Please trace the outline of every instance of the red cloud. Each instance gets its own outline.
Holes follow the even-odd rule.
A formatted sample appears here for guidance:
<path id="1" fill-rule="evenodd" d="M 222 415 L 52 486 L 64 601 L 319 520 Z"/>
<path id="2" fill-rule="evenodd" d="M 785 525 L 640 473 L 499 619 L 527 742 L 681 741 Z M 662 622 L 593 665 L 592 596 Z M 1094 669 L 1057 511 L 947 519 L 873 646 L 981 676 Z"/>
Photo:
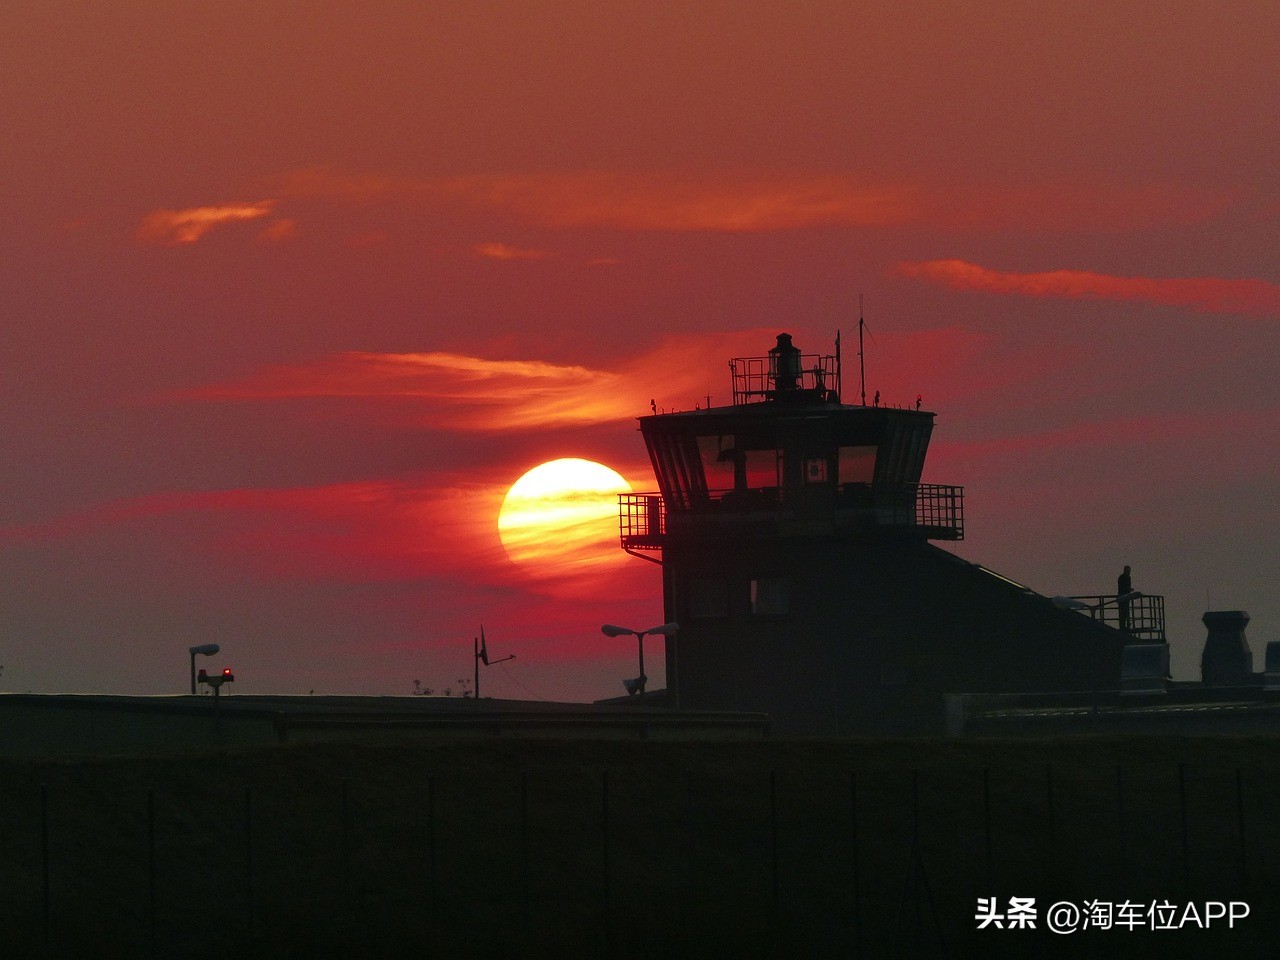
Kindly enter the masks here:
<path id="1" fill-rule="evenodd" d="M 271 367 L 240 381 L 179 393 L 178 399 L 219 400 L 252 400 L 321 397 L 409 399 L 422 401 L 420 416 L 424 422 L 463 429 L 516 430 L 531 427 L 599 423 L 647 414 L 654 393 L 648 384 L 659 382 L 670 393 L 691 397 L 705 394 L 704 370 L 722 365 L 725 358 L 744 352 L 737 348 L 750 340 L 756 354 L 773 341 L 766 333 L 754 331 L 747 334 L 671 339 L 618 372 L 535 360 L 498 360 L 441 352 L 392 354 L 349 351 L 299 365 Z"/>
<path id="2" fill-rule="evenodd" d="M 473 251 L 476 255 L 485 258 L 503 261 L 508 260 L 532 260 L 547 259 L 553 256 L 549 251 L 531 248 L 522 248 L 499 242 L 484 242 L 474 246 Z"/>
<path id="3" fill-rule="evenodd" d="M 225 224 L 257 219 L 270 215 L 276 205 L 275 199 L 253 202 L 241 202 L 176 210 L 162 209 L 154 211 L 142 219 L 135 233 L 136 240 L 164 245 L 179 245 L 195 243 L 211 230 Z"/>
<path id="4" fill-rule="evenodd" d="M 269 367 L 242 380 L 184 391 L 165 399 L 221 401 L 273 400 L 321 397 L 417 401 L 413 415 L 418 423 L 451 429 L 501 431 L 595 424 L 647 415 L 652 407 L 690 409 L 705 402 L 709 392 L 714 406 L 728 403 L 727 358 L 738 356 L 762 356 L 773 343 L 777 329 L 669 337 L 614 371 L 533 360 L 497 360 L 444 352 L 402 353 L 344 352 L 301 364 Z M 951 328 L 880 337 L 872 392 L 881 384 L 902 383 L 910 387 L 909 395 L 885 397 L 885 403 L 912 401 L 920 384 L 929 383 L 933 392 L 969 392 L 986 381 L 963 371 L 988 343 L 984 336 Z M 852 402 L 858 388 L 853 371 L 844 382 L 844 396 Z M 834 345 L 801 341 L 810 352 L 831 352 Z M 942 383 L 937 369 L 939 358 L 948 358 L 949 379 Z"/>
<path id="5" fill-rule="evenodd" d="M 1187 307 L 1205 312 L 1271 316 L 1280 315 L 1280 285 L 1254 279 L 1120 277 L 1086 271 L 1066 270 L 1031 273 L 1016 273 L 991 270 L 962 259 L 899 263 L 896 269 L 902 274 L 934 281 L 954 289 L 1073 299 L 1097 299 L 1146 302 L 1168 306 Z"/>
<path id="6" fill-rule="evenodd" d="M 0 528 L 0 548 L 92 536 L 121 525 L 164 524 L 171 517 L 204 517 L 206 524 L 183 526 L 183 537 L 206 551 L 240 556 L 242 566 L 253 567 L 270 576 L 330 578 L 355 582 L 415 575 L 463 566 L 482 567 L 503 556 L 497 541 L 496 514 L 506 485 L 498 479 L 452 484 L 434 478 L 431 484 L 381 480 L 307 488 L 237 489 L 191 492 L 165 492 L 108 502 L 42 522 Z"/>
<path id="7" fill-rule="evenodd" d="M 459 204 L 508 214 L 530 223 L 557 228 L 592 227 L 633 230 L 755 232 L 825 225 L 881 226 L 915 220 L 921 214 L 912 188 L 843 176 L 754 176 L 727 174 L 711 178 L 689 178 L 666 174 L 617 174 L 595 173 L 478 175 L 448 178 L 410 180 L 368 175 L 348 176 L 320 168 L 288 173 L 271 185 L 285 194 L 362 203 L 391 199 L 413 200 L 426 205 Z"/>
<path id="8" fill-rule="evenodd" d="M 394 178 L 374 174 L 348 175 L 321 167 L 291 172 L 274 179 L 269 187 L 283 195 L 364 204 L 393 201 L 433 208 L 453 206 L 488 211 L 547 228 L 600 228 L 642 231 L 762 232 L 818 227 L 883 227 L 922 222 L 946 229 L 1130 230 L 1155 224 L 1196 222 L 1220 212 L 1237 198 L 1229 192 L 1197 189 L 1178 184 L 1077 186 L 1066 184 L 959 186 L 845 174 L 779 174 L 724 171 L 708 176 L 682 176 L 664 172 L 495 174 L 442 178 Z"/>

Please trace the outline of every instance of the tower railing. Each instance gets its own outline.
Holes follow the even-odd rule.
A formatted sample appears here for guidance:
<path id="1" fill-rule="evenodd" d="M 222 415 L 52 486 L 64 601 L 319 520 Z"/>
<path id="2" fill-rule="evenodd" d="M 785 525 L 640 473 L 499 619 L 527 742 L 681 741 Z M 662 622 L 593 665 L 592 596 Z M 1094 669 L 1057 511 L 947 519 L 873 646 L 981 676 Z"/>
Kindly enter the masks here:
<path id="1" fill-rule="evenodd" d="M 670 502 L 659 493 L 631 493 L 619 495 L 619 533 L 624 550 L 659 550 L 672 526 L 701 523 L 730 530 L 738 522 L 757 523 L 811 518 L 816 514 L 812 504 L 789 505 L 778 487 L 743 491 L 712 491 L 694 503 L 684 497 Z M 898 483 L 890 484 L 845 484 L 821 514 L 829 517 L 833 528 L 914 530 L 936 540 L 962 540 L 964 534 L 963 487 L 952 485 Z"/>
<path id="2" fill-rule="evenodd" d="M 666 527 L 666 513 L 662 495 L 655 493 L 630 493 L 619 495 L 619 527 L 621 544 L 624 550 L 661 550 Z"/>
<path id="3" fill-rule="evenodd" d="M 838 400 L 838 363 L 836 357 L 830 355 L 802 354 L 799 358 L 799 374 L 793 382 L 779 383 L 779 377 L 771 357 L 736 358 L 729 361 L 731 372 L 733 405 L 776 399 L 782 393 L 802 396 L 807 395 L 823 400 Z"/>
<path id="4" fill-rule="evenodd" d="M 1165 643 L 1164 596 L 1139 593 L 1124 601 L 1117 595 L 1089 595 L 1073 596 L 1068 599 L 1080 602 L 1079 612 L 1131 636 L 1135 642 Z"/>

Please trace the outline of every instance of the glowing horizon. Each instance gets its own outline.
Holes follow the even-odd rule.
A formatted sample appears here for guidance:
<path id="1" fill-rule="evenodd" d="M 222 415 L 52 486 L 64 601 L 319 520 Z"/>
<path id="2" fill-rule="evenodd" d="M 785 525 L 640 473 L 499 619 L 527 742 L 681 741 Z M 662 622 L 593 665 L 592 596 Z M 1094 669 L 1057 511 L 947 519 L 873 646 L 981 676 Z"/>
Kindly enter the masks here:
<path id="1" fill-rule="evenodd" d="M 1240 0 L 1230 10 L 1175 0 L 1154 20 L 1099 0 L 1079 0 L 1068 15 L 1015 0 L 991 0 L 980 17 L 957 5 L 864 4 L 612 5 L 496 0 L 491 4 L 332 3 L 303 15 L 277 0 L 243 6 L 69 2 L 0 7 L 0 69 L 7 81 L 0 172 L 11 188 L 0 230 L 6 327 L 0 370 L 5 469 L 0 470 L 0 558 L 6 566 L 4 684 L 31 691 L 79 686 L 85 648 L 102 652 L 93 676 L 104 692 L 168 692 L 173 648 L 218 641 L 237 662 L 237 692 L 318 690 L 408 694 L 408 678 L 448 682 L 461 675 L 479 621 L 521 655 L 489 692 L 589 700 L 616 692 L 625 657 L 599 643 L 599 623 L 662 620 L 661 568 L 617 550 L 615 520 L 577 594 L 551 593 L 563 556 L 538 576 L 509 560 L 496 519 L 513 481 L 533 465 L 568 455 L 608 465 L 641 490 L 654 482 L 635 418 L 731 403 L 728 358 L 764 355 L 783 330 L 807 353 L 829 354 L 842 333 L 844 400 L 856 403 L 861 359 L 869 399 L 938 411 L 925 480 L 966 486 L 968 539 L 955 549 L 1047 594 L 1098 593 L 1120 562 L 1166 598 L 1176 676 L 1195 674 L 1205 594 L 1252 612 L 1252 643 L 1280 638 L 1272 425 L 1280 408 L 1275 142 L 1280 142 L 1275 3 Z M 855 347 L 860 303 L 867 327 L 862 358 Z"/>

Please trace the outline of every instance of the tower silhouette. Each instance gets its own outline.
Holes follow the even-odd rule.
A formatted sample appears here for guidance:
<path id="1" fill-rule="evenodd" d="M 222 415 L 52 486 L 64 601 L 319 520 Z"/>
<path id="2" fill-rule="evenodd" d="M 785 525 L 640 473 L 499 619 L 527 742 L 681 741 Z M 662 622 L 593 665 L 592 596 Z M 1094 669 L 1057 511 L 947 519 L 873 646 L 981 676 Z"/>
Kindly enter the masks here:
<path id="1" fill-rule="evenodd" d="M 838 357 L 803 354 L 785 333 L 765 357 L 731 359 L 732 405 L 641 417 L 640 427 L 660 490 L 620 497 L 620 543 L 627 552 L 662 564 L 665 617 L 682 625 L 666 649 L 669 700 L 682 708 L 767 711 L 780 731 L 940 730 L 946 693 L 1117 689 L 1125 635 L 931 543 L 964 539 L 963 487 L 920 482 L 936 415 L 926 410 L 842 404 Z"/>

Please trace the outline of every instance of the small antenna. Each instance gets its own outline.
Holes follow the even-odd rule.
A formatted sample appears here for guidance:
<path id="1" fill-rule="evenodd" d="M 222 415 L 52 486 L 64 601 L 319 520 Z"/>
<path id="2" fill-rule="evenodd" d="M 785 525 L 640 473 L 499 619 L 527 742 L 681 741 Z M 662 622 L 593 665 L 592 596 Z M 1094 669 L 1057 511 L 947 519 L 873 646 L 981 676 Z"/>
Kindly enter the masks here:
<path id="1" fill-rule="evenodd" d="M 865 408 L 866 404 L 865 363 L 864 343 L 863 339 L 865 327 L 865 321 L 863 315 L 863 296 L 860 292 L 859 297 L 859 353 L 860 369 L 861 391 L 861 403 Z"/>
<path id="2" fill-rule="evenodd" d="M 490 660 L 488 653 L 483 624 L 481 625 L 479 638 L 473 638 L 474 668 L 474 696 L 477 701 L 480 697 L 480 672 L 479 667 L 482 662 L 487 667 L 493 664 L 505 662 L 516 658 L 514 654 L 497 660 Z"/>
<path id="3" fill-rule="evenodd" d="M 835 342 L 836 380 L 835 394 L 837 403 L 842 403 L 842 370 L 841 347 L 841 331 L 837 327 Z"/>

